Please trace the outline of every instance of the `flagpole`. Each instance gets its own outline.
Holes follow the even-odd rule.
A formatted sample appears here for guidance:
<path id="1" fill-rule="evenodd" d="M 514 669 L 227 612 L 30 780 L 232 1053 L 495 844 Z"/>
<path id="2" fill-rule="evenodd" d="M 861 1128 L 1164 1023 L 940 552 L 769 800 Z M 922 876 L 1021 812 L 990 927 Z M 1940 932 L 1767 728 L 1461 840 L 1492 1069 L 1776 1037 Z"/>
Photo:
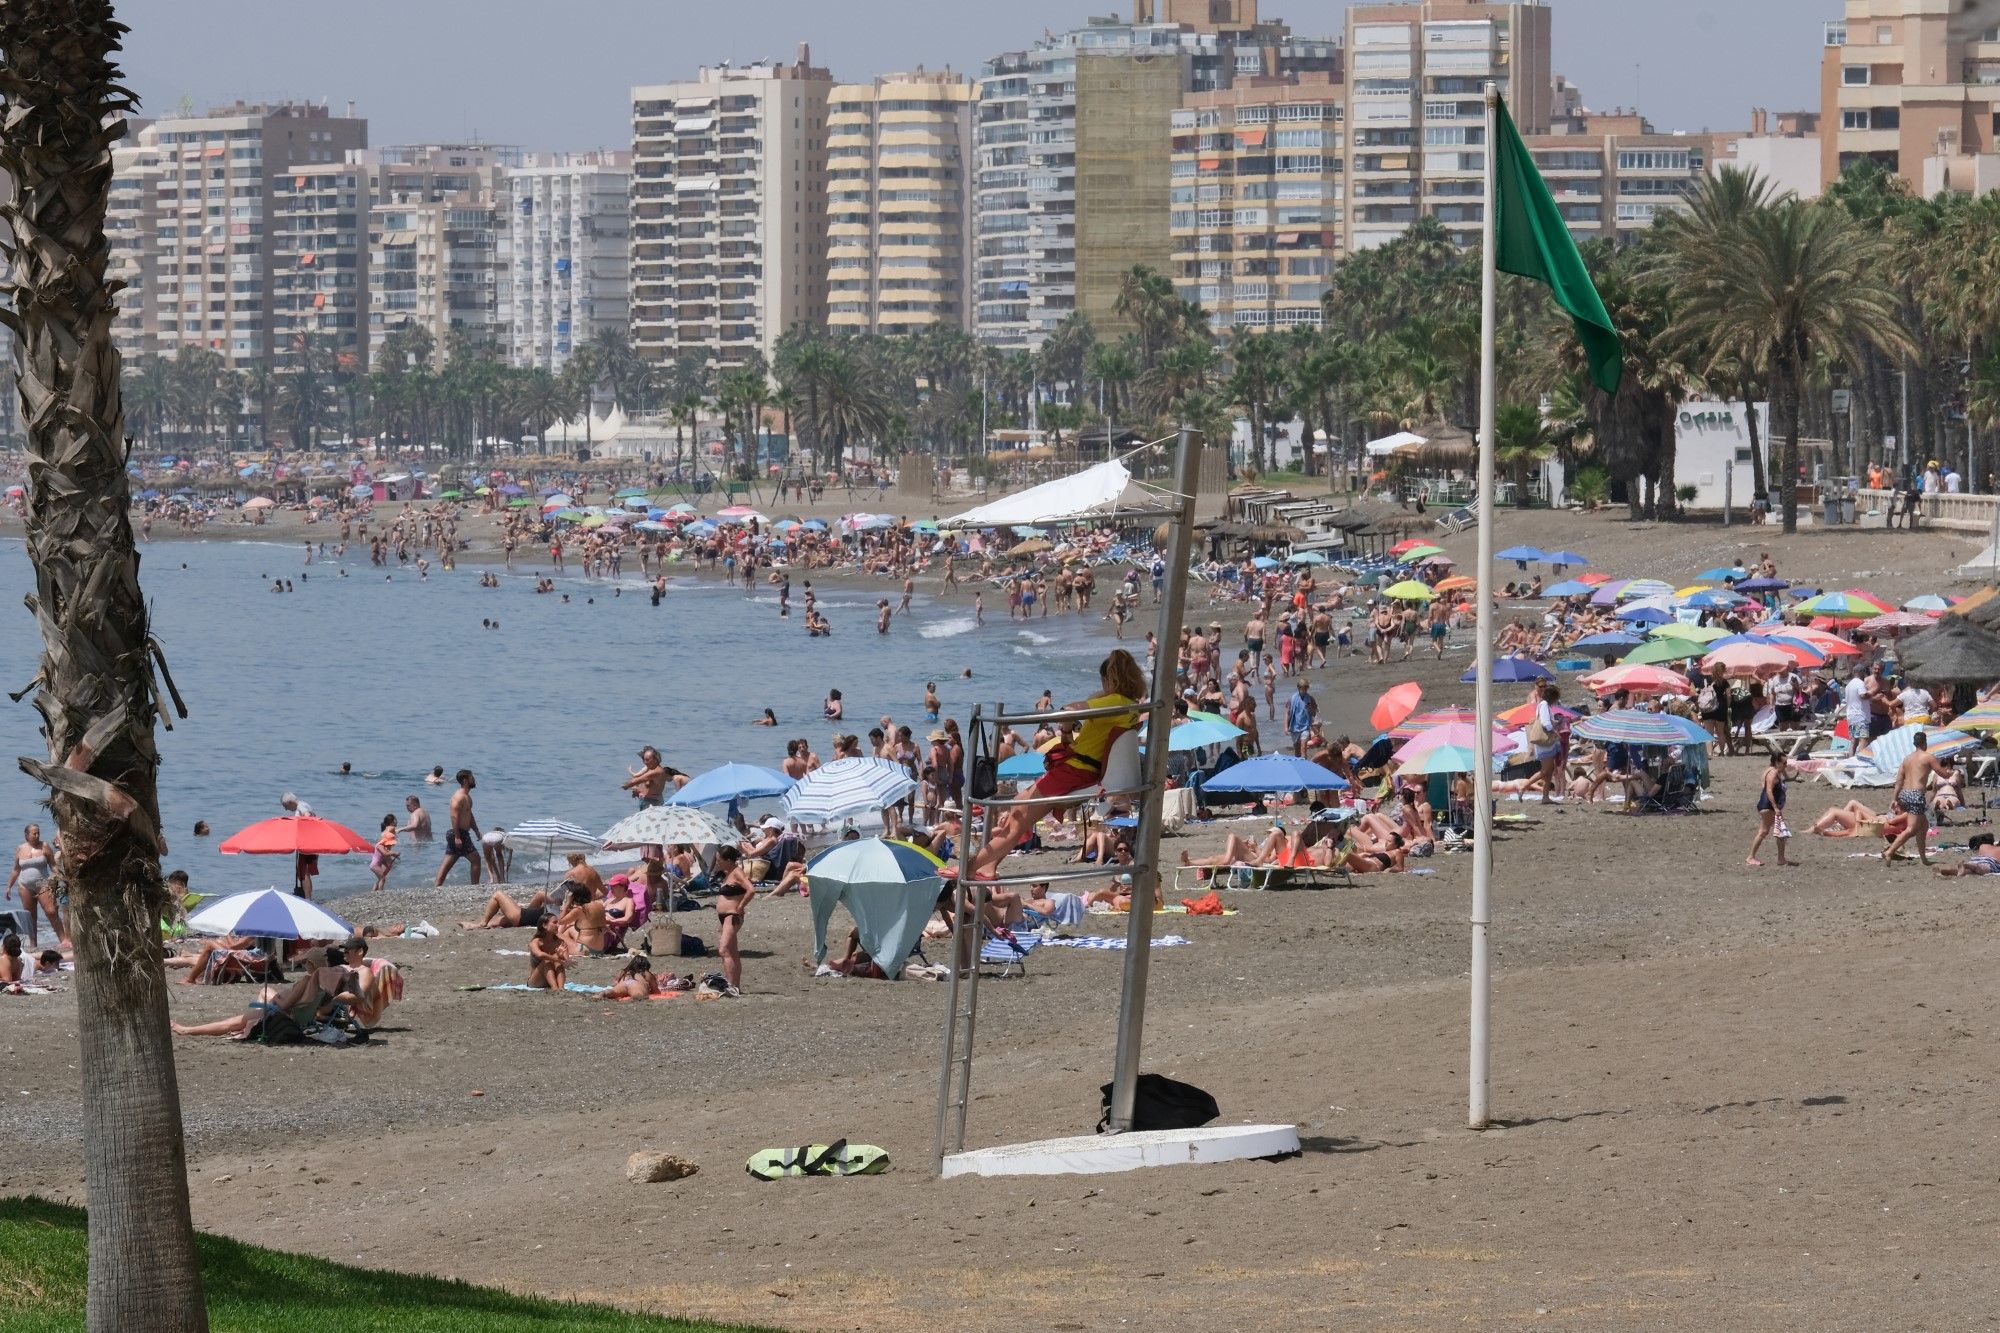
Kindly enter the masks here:
<path id="1" fill-rule="evenodd" d="M 1484 205 L 1482 231 L 1481 351 L 1477 480 L 1477 582 L 1474 817 L 1475 821 L 1470 978 L 1469 1128 L 1482 1129 L 1489 1125 L 1490 1005 L 1489 940 L 1494 822 L 1493 744 L 1494 602 L 1492 585 L 1495 542 L 1494 523 L 1497 297 L 1496 239 L 1499 203 L 1497 192 L 1497 83 L 1487 82 L 1485 90 Z"/>

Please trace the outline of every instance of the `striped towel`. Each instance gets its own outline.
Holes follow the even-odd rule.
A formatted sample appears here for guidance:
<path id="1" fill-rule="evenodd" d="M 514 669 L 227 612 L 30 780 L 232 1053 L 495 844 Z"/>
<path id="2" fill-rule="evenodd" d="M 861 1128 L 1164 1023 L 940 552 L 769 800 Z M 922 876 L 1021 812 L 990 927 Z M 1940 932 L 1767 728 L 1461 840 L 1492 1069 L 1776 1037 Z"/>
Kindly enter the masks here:
<path id="1" fill-rule="evenodd" d="M 1059 937 L 1050 939 L 1045 942 L 1056 946 L 1105 951 L 1120 951 L 1128 948 L 1128 942 L 1124 937 L 1081 936 L 1077 937 Z M 1175 935 L 1155 937 L 1151 942 L 1152 947 L 1176 947 L 1192 943 L 1189 939 Z"/>

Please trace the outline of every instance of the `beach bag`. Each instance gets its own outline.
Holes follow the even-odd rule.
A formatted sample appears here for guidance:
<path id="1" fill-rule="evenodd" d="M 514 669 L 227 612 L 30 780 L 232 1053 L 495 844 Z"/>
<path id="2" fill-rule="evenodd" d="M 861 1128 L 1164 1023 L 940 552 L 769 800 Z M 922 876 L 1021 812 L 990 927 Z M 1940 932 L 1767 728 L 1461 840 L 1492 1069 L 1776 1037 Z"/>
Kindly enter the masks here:
<path id="1" fill-rule="evenodd" d="M 1141 1073 L 1136 1080 L 1132 1130 L 1141 1131 L 1196 1128 L 1219 1118 L 1220 1109 L 1213 1096 L 1193 1085 L 1156 1074 Z M 1108 1130 L 1113 1085 L 1108 1083 L 1101 1086 L 1102 1115 L 1096 1129 L 1100 1134 Z"/>
<path id="2" fill-rule="evenodd" d="M 1704 713 L 1715 712 L 1719 707 L 1720 701 L 1718 693 L 1713 683 L 1705 683 L 1697 697 L 1697 708 Z"/>
<path id="3" fill-rule="evenodd" d="M 1212 890 L 1202 897 L 1183 900 L 1182 905 L 1186 908 L 1189 915 L 1220 916 L 1225 915 L 1225 909 L 1217 893 Z"/>
<path id="4" fill-rule="evenodd" d="M 1538 749 L 1551 743 L 1555 739 L 1549 729 L 1541 724 L 1538 711 L 1536 716 L 1527 729 L 1526 736 L 1529 743 Z"/>

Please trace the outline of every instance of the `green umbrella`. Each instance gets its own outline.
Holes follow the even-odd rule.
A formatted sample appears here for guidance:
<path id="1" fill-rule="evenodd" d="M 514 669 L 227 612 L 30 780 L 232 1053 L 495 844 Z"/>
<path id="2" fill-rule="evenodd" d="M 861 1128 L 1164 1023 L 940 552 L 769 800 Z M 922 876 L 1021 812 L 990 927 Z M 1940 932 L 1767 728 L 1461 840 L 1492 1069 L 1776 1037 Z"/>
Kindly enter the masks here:
<path id="1" fill-rule="evenodd" d="M 1445 554 L 1442 549 L 1433 545 L 1421 545 L 1404 552 L 1399 558 L 1402 563 L 1409 564 L 1437 555 Z"/>
<path id="2" fill-rule="evenodd" d="M 508 507 L 515 509 L 527 508 L 536 506 L 538 502 L 531 498 L 517 498 L 510 501 Z"/>
<path id="3" fill-rule="evenodd" d="M 1701 643 L 1685 638 L 1667 637 L 1651 640 L 1634 649 L 1621 660 L 1624 664 L 1633 665 L 1654 664 L 1698 658 L 1704 654 L 1705 646 Z"/>
<path id="4" fill-rule="evenodd" d="M 439 498 L 444 499 L 451 500 L 462 499 L 462 491 L 454 489 L 441 492 Z"/>
<path id="5" fill-rule="evenodd" d="M 1717 627 L 1684 624 L 1677 622 L 1670 622 L 1653 627 L 1649 632 L 1649 637 L 1656 639 L 1678 639 L 1704 644 L 1729 636 L 1729 631 Z"/>

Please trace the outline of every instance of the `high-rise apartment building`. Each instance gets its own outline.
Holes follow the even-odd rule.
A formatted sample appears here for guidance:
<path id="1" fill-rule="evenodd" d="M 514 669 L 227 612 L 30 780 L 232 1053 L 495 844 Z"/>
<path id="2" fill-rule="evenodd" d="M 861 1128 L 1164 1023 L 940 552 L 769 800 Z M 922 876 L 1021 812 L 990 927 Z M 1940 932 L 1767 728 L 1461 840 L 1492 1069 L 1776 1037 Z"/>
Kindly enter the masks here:
<path id="1" fill-rule="evenodd" d="M 974 85 L 961 75 L 920 71 L 834 87 L 828 105 L 828 326 L 840 331 L 894 335 L 942 324 L 970 331 L 972 310 L 971 185 Z"/>
<path id="2" fill-rule="evenodd" d="M 1484 167 L 1484 89 L 1488 82 L 1497 83 L 1523 136 L 1548 133 L 1555 87 L 1550 62 L 1551 14 L 1545 3 L 1420 0 L 1416 3 L 1356 5 L 1346 15 L 1348 176 L 1344 229 L 1348 252 L 1378 247 L 1399 237 L 1418 217 L 1436 217 L 1461 245 L 1476 243 L 1483 219 Z"/>
<path id="3" fill-rule="evenodd" d="M 156 233 L 155 208 L 160 151 L 157 146 L 140 144 L 136 138 L 141 125 L 132 124 L 123 142 L 113 148 L 113 174 L 108 194 L 106 224 L 109 253 L 107 276 L 124 287 L 117 296 L 113 327 L 113 340 L 126 361 L 143 359 L 156 353 L 153 316 Z"/>
<path id="4" fill-rule="evenodd" d="M 1676 208 L 1706 172 L 1713 136 L 1662 134 L 1636 112 L 1593 113 L 1579 108 L 1560 123 L 1556 133 L 1523 136 L 1572 234 L 1579 240 L 1611 238 L 1645 231 L 1660 212 Z"/>
<path id="5" fill-rule="evenodd" d="M 483 144 L 437 144 L 387 148 L 369 158 L 373 190 L 370 230 L 368 339 L 371 363 L 386 338 L 398 328 L 415 325 L 427 329 L 441 358 L 454 340 L 473 346 L 501 348 L 511 335 L 511 270 L 507 227 L 501 215 L 500 189 L 505 172 L 524 161 L 520 148 Z"/>
<path id="6" fill-rule="evenodd" d="M 658 365 L 689 356 L 717 366 L 734 366 L 772 353 L 777 340 L 793 323 L 825 324 L 828 300 L 826 243 L 827 104 L 835 82 L 802 45 L 793 64 L 704 67 L 692 81 L 633 88 L 631 326 L 634 348 Z"/>
<path id="7" fill-rule="evenodd" d="M 335 354 L 344 370 L 365 371 L 368 357 L 370 170 L 363 162 L 303 165 L 272 177 L 269 228 L 273 275 L 268 297 L 272 337 L 272 365 L 279 370 L 298 366 L 310 345 Z"/>
<path id="8" fill-rule="evenodd" d="M 152 279 L 141 301 L 146 350 L 169 355 L 190 344 L 211 347 L 237 367 L 270 362 L 274 333 L 267 303 L 275 272 L 270 232 L 273 181 L 297 168 L 344 162 L 349 151 L 366 147 L 367 121 L 351 115 L 335 118 L 324 105 L 239 103 L 198 116 L 162 118 L 139 131 L 135 152 L 124 154 L 125 182 L 113 185 L 121 195 L 121 226 L 130 221 L 151 234 Z M 136 200 L 139 216 L 133 219 L 129 184 L 136 178 L 152 180 L 152 198 Z"/>
<path id="9" fill-rule="evenodd" d="M 1969 189 L 1981 175 L 1986 189 L 2000 183 L 2000 162 L 1989 163 L 1982 174 L 1980 160 L 2000 153 L 2000 27 L 1959 34 L 1966 5 L 1945 0 L 1846 0 L 1844 19 L 1824 25 L 1820 131 L 1822 176 L 1829 182 L 1859 158 L 1874 158 L 1920 192 L 1953 187 L 1954 176 Z M 1926 184 L 1926 163 L 1933 161 L 1937 181 Z"/>
<path id="10" fill-rule="evenodd" d="M 1339 77 L 1323 73 L 1310 76 L 1247 79 L 1226 90 L 1190 94 L 1173 118 L 1172 209 L 1173 274 L 1178 294 L 1209 311 L 1213 328 L 1257 331 L 1322 322 L 1321 299 L 1341 250 L 1345 90 Z"/>
<path id="11" fill-rule="evenodd" d="M 1242 75 L 1339 73 L 1339 43 L 1294 38 L 1283 24 L 1259 20 L 1256 0 L 1135 0 L 1131 22 L 1107 17 L 986 63 L 981 81 L 976 173 L 978 230 L 976 243 L 977 333 L 982 341 L 999 346 L 1032 347 L 1078 308 L 1116 325 L 1108 310 L 1122 265 L 1141 262 L 1164 271 L 1173 259 L 1169 227 L 1172 116 L 1180 101 L 1166 90 L 1177 79 L 1179 95 L 1228 88 Z"/>
<path id="12" fill-rule="evenodd" d="M 573 351 L 605 330 L 629 327 L 628 279 L 631 155 L 623 150 L 534 156 L 508 173 L 508 219 L 512 256 L 512 314 L 507 353 L 511 365 L 561 371 Z"/>

